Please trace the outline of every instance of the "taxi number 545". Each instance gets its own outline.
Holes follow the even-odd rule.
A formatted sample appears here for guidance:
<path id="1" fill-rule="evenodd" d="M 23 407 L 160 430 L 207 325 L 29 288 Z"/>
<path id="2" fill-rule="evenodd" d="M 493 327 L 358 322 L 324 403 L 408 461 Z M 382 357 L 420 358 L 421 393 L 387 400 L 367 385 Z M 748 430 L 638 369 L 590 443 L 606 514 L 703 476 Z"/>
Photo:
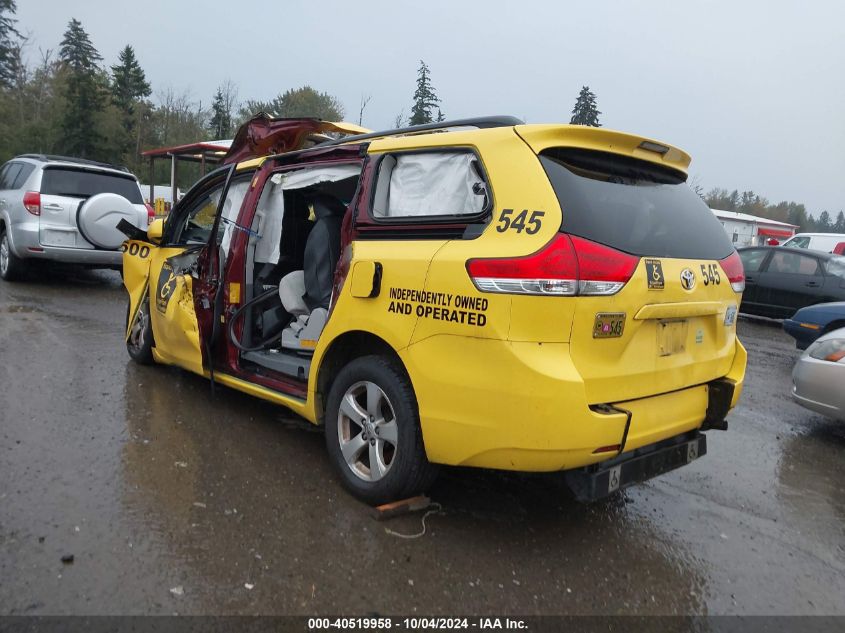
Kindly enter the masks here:
<path id="1" fill-rule="evenodd" d="M 524 232 L 530 235 L 536 234 L 540 229 L 542 225 L 542 219 L 545 215 L 545 211 L 533 211 L 529 217 L 528 210 L 523 210 L 513 217 L 514 209 L 503 209 L 498 219 L 498 223 L 496 229 L 498 232 L 503 233 L 509 230 L 513 230 L 518 233 Z"/>
<path id="2" fill-rule="evenodd" d="M 719 266 L 716 264 L 708 264 L 710 265 L 701 264 L 701 271 L 704 285 L 706 286 L 711 284 L 719 286 L 721 279 L 719 272 Z"/>

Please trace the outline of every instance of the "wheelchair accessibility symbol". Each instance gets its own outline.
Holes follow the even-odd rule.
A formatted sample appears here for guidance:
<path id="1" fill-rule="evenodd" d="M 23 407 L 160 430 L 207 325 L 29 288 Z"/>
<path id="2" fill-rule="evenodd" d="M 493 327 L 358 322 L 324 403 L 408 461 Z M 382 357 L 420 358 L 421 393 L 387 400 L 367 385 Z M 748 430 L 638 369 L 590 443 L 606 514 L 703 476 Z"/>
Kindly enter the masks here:
<path id="1" fill-rule="evenodd" d="M 608 493 L 614 492 L 619 488 L 621 480 L 621 466 L 616 466 L 609 471 L 608 486 Z"/>
<path id="2" fill-rule="evenodd" d="M 665 284 L 661 261 L 656 259 L 645 259 L 646 273 L 647 277 L 648 289 L 664 289 Z"/>
<path id="3" fill-rule="evenodd" d="M 687 446 L 687 461 L 688 463 L 698 458 L 698 441 L 692 441 Z"/>
<path id="4" fill-rule="evenodd" d="M 158 310 L 163 314 L 166 312 L 167 306 L 175 290 L 177 281 L 177 277 L 169 263 L 165 262 L 161 270 L 157 286 L 156 297 L 156 305 Z"/>

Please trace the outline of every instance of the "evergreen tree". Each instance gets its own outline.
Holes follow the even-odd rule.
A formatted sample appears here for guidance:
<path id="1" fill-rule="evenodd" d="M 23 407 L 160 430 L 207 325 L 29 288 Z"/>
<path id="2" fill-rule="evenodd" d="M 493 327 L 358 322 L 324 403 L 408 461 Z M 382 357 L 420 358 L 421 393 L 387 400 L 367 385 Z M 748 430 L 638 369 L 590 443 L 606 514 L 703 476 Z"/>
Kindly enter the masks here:
<path id="1" fill-rule="evenodd" d="M 601 113 L 597 109 L 595 93 L 591 92 L 588 86 L 583 86 L 576 101 L 574 108 L 572 112 L 571 124 L 597 127 L 601 127 L 598 117 Z"/>
<path id="2" fill-rule="evenodd" d="M 209 124 L 209 131 L 215 139 L 224 139 L 229 137 L 231 132 L 232 124 L 231 112 L 227 109 L 226 102 L 222 88 L 218 88 L 211 106 L 211 118 Z"/>
<path id="3" fill-rule="evenodd" d="M 62 147 L 65 152 L 85 158 L 95 156 L 100 142 L 102 138 L 97 129 L 97 117 L 104 107 L 102 72 L 98 65 L 102 58 L 92 43 L 78 20 L 71 19 L 60 46 L 59 56 L 66 74 L 65 96 L 66 106 L 61 125 L 63 137 Z"/>
<path id="4" fill-rule="evenodd" d="M 836 221 L 834 225 L 834 232 L 841 233 L 845 233 L 845 214 L 843 211 L 839 211 Z"/>
<path id="5" fill-rule="evenodd" d="M 137 61 L 133 48 L 128 44 L 119 54 L 119 63 L 112 66 L 111 93 L 112 103 L 118 110 L 123 130 L 118 144 L 125 162 L 135 162 L 131 160 L 140 152 L 140 144 L 141 134 L 140 125 L 145 107 L 143 99 L 151 94 L 151 88 L 145 77 L 145 73 Z M 135 144 L 135 151 L 131 151 Z"/>
<path id="6" fill-rule="evenodd" d="M 434 110 L 440 102 L 431 83 L 430 76 L 430 70 L 426 64 L 421 60 L 418 71 L 417 86 L 413 98 L 414 103 L 411 112 L 411 116 L 409 120 L 409 125 L 418 125 L 432 122 Z M 444 118 L 438 107 L 439 121 Z"/>
<path id="7" fill-rule="evenodd" d="M 111 92 L 113 103 L 133 121 L 137 102 L 151 94 L 151 88 L 145 77 L 145 73 L 138 63 L 132 46 L 128 45 L 119 53 L 119 64 L 111 66 L 112 76 Z"/>
<path id="8" fill-rule="evenodd" d="M 833 225 L 831 221 L 830 214 L 826 210 L 821 212 L 816 222 L 817 230 L 820 232 L 831 232 L 833 228 Z"/>
<path id="9" fill-rule="evenodd" d="M 14 0 L 0 0 L 0 86 L 7 88 L 14 83 L 20 63 L 20 51 L 17 39 L 20 35 L 15 27 L 16 21 L 13 17 L 16 12 L 16 4 Z"/>

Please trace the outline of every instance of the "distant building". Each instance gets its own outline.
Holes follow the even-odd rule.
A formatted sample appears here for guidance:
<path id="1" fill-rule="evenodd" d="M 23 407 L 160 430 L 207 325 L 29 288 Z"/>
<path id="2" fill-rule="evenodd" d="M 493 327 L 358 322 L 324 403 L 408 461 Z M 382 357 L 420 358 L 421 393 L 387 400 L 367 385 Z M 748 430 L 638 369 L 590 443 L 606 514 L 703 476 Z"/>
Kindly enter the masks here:
<path id="1" fill-rule="evenodd" d="M 721 222 L 728 236 L 736 247 L 766 245 L 771 240 L 782 242 L 794 235 L 799 227 L 794 225 L 744 213 L 711 209 L 714 214 Z"/>

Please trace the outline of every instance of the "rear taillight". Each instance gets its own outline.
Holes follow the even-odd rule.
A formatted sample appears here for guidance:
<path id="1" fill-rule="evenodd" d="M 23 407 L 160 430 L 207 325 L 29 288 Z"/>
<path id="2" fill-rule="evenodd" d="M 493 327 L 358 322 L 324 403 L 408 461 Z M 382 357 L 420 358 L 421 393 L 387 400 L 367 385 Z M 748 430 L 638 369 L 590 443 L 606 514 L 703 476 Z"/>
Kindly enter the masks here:
<path id="1" fill-rule="evenodd" d="M 27 211 L 33 215 L 37 216 L 41 216 L 41 207 L 40 192 L 28 191 L 23 195 L 23 203 Z"/>
<path id="2" fill-rule="evenodd" d="M 724 259 L 719 262 L 729 281 L 733 290 L 737 293 L 742 293 L 745 288 L 745 282 L 744 269 L 741 258 L 735 250 L 730 256 Z"/>
<path id="3" fill-rule="evenodd" d="M 548 244 L 535 253 L 523 257 L 469 260 L 466 265 L 468 273 L 476 287 L 481 291 L 503 293 L 570 296 L 577 295 L 612 295 L 619 291 L 631 277 L 639 262 L 639 258 L 576 236 L 557 234 Z"/>
<path id="4" fill-rule="evenodd" d="M 145 203 L 145 206 L 147 211 L 148 219 L 147 223 L 150 224 L 155 220 L 155 210 L 149 203 Z"/>

